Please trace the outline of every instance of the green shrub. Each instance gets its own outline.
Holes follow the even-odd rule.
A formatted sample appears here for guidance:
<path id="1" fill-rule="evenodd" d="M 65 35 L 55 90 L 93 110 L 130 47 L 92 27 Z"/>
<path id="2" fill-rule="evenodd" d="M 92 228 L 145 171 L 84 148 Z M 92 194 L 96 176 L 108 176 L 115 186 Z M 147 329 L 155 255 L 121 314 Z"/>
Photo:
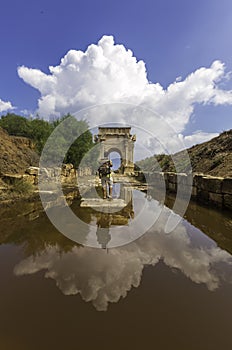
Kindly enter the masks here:
<path id="1" fill-rule="evenodd" d="M 33 192 L 33 185 L 30 183 L 22 179 L 13 184 L 12 191 L 18 194 L 25 195 L 27 195 Z"/>

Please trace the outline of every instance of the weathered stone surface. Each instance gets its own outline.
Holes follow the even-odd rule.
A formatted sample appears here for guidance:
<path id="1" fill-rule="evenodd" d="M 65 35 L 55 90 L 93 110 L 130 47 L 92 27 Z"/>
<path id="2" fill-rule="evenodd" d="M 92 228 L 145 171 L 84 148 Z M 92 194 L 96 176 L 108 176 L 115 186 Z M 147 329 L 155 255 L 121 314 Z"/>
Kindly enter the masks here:
<path id="1" fill-rule="evenodd" d="M 166 194 L 166 190 L 162 188 L 160 189 L 159 187 L 155 186 L 154 188 L 150 189 L 149 190 L 149 191 L 146 196 L 148 199 L 151 198 L 152 198 L 160 202 L 160 203 L 164 203 Z"/>
<path id="2" fill-rule="evenodd" d="M 164 180 L 167 181 L 168 181 L 168 179 L 169 173 L 165 172 L 164 173 Z"/>
<path id="3" fill-rule="evenodd" d="M 229 209 L 232 209 L 232 195 L 230 194 L 224 194 L 224 206 Z"/>
<path id="4" fill-rule="evenodd" d="M 177 176 L 177 180 L 178 186 L 192 186 L 193 184 L 193 178 L 192 174 L 187 175 L 187 174 L 178 173 Z"/>
<path id="5" fill-rule="evenodd" d="M 232 178 L 225 178 L 222 183 L 222 192 L 228 194 L 232 194 Z"/>
<path id="6" fill-rule="evenodd" d="M 61 176 L 65 176 L 64 177 L 68 176 L 68 173 L 66 169 L 62 168 L 61 172 Z"/>
<path id="7" fill-rule="evenodd" d="M 38 186 L 36 185 L 38 185 L 38 180 L 40 179 L 36 176 L 35 175 L 34 181 L 34 185 Z"/>
<path id="8" fill-rule="evenodd" d="M 55 168 L 54 167 L 53 172 L 54 177 L 57 177 L 61 175 L 61 169 L 59 168 Z"/>
<path id="9" fill-rule="evenodd" d="M 186 200 L 189 200 L 189 196 L 190 198 L 192 193 L 192 188 L 189 186 L 182 186 L 178 188 L 177 186 L 178 193 L 178 197 Z"/>
<path id="10" fill-rule="evenodd" d="M 195 186 L 205 191 L 216 193 L 221 193 L 222 189 L 222 184 L 223 178 L 204 176 L 203 177 L 199 177 L 196 179 Z"/>
<path id="11" fill-rule="evenodd" d="M 209 201 L 215 204 L 220 207 L 224 206 L 223 205 L 223 196 L 222 194 L 209 192 Z"/>
<path id="12" fill-rule="evenodd" d="M 143 172 L 139 171 L 135 172 L 137 173 L 134 173 L 135 176 L 138 181 L 147 181 L 148 183 L 149 179 L 150 181 L 149 174 L 146 174 L 146 177 L 145 174 Z"/>
<path id="13" fill-rule="evenodd" d="M 64 176 L 66 177 L 62 176 L 61 177 L 61 183 L 66 183 L 68 184 L 73 183 L 73 184 L 77 182 L 77 179 L 75 177 L 69 176 Z"/>
<path id="14" fill-rule="evenodd" d="M 69 171 L 69 170 L 73 169 L 73 164 L 69 163 L 67 164 L 62 164 L 62 169 L 65 169 Z"/>
<path id="15" fill-rule="evenodd" d="M 61 171 L 61 175 L 65 177 L 69 177 L 73 175 L 75 172 L 74 167 L 73 169 L 73 164 L 63 164 L 62 167 Z M 56 172 L 57 174 L 57 171 Z"/>
<path id="16" fill-rule="evenodd" d="M 193 182 L 194 186 L 195 186 L 199 189 L 203 190 L 204 188 L 204 181 L 205 177 L 201 175 L 198 175 L 194 176 L 194 178 Z"/>
<path id="17" fill-rule="evenodd" d="M 50 178 L 48 177 L 53 177 L 53 168 L 40 168 L 40 174 L 42 177 L 46 177 Z"/>
<path id="18" fill-rule="evenodd" d="M 169 183 L 176 184 L 177 182 L 177 174 L 175 173 L 167 173 L 167 179 Z"/>
<path id="19" fill-rule="evenodd" d="M 38 177 L 39 171 L 39 167 L 34 167 L 30 166 L 32 167 L 27 168 L 25 172 L 26 173 L 30 175 L 37 175 Z"/>
<path id="20" fill-rule="evenodd" d="M 23 180 L 34 185 L 35 181 L 35 176 L 34 175 L 24 174 L 23 176 Z"/>
<path id="21" fill-rule="evenodd" d="M 78 171 L 78 176 L 87 176 L 92 175 L 92 169 L 89 167 L 82 167 L 84 168 L 79 168 Z"/>
<path id="22" fill-rule="evenodd" d="M 178 189 L 180 197 L 184 196 L 189 193 L 189 188 L 191 188 L 191 197 L 202 202 L 214 204 L 218 206 L 226 206 L 227 208 L 231 208 L 231 203 L 230 205 L 231 197 L 222 195 L 232 195 L 232 178 L 226 178 L 218 177 L 196 173 L 192 177 L 192 174 L 179 173 L 167 172 L 163 173 L 157 172 L 151 173 L 146 173 L 147 178 L 150 183 L 151 184 L 156 186 L 156 188 L 162 190 L 165 184 L 166 189 L 172 192 L 176 192 Z M 225 198 L 226 204 L 224 203 L 223 198 Z"/>
<path id="23" fill-rule="evenodd" d="M 223 178 L 219 178 L 214 177 L 210 178 L 207 178 L 206 181 L 206 190 L 210 191 L 211 192 L 217 193 L 221 193 L 222 189 L 222 184 Z"/>
<path id="24" fill-rule="evenodd" d="M 209 192 L 207 191 L 203 191 L 205 190 L 198 189 L 197 192 L 197 199 L 201 200 L 199 201 L 206 202 L 206 204 L 209 200 Z"/>
<path id="25" fill-rule="evenodd" d="M 221 207 L 225 206 L 231 209 L 232 182 L 232 178 L 225 178 L 206 175 L 199 173 L 191 174 L 167 172 L 163 173 L 159 172 L 155 172 L 151 173 L 146 173 L 147 181 L 158 189 L 163 190 L 164 185 L 166 189 L 172 192 L 180 191 L 178 196 L 186 198 L 187 193 L 189 196 L 189 188 L 191 188 L 191 197 L 202 202 L 207 203 Z M 177 178 L 177 183 L 175 182 Z"/>
<path id="26" fill-rule="evenodd" d="M 160 172 L 161 173 L 157 172 L 153 172 L 155 173 L 145 173 L 145 179 L 147 183 L 154 184 L 156 185 L 157 184 L 163 183 L 163 185 L 165 180 L 164 177 L 164 173 Z"/>
<path id="27" fill-rule="evenodd" d="M 74 169 L 72 164 L 64 164 L 63 163 L 62 168 L 53 167 L 55 168 L 40 168 L 39 172 L 42 180 L 45 181 L 51 181 L 60 182 L 58 181 L 65 182 L 72 182 L 76 180 L 76 170 Z M 37 181 L 36 179 L 35 182 Z"/>
<path id="28" fill-rule="evenodd" d="M 198 184 L 200 184 L 204 175 L 202 174 L 194 174 L 193 179 L 193 186 L 198 187 Z"/>
<path id="29" fill-rule="evenodd" d="M 177 185 L 174 183 L 170 183 L 169 181 L 168 186 L 168 190 L 174 192 L 176 192 L 177 188 Z"/>
<path id="30" fill-rule="evenodd" d="M 5 174 L 1 176 L 2 180 L 7 184 L 9 185 L 13 185 L 20 181 L 21 179 L 22 181 L 23 175 L 19 174 Z"/>
<path id="31" fill-rule="evenodd" d="M 197 195 L 197 187 L 193 186 L 192 187 L 192 197 L 196 197 Z"/>
<path id="32" fill-rule="evenodd" d="M 158 173 L 156 178 L 158 182 L 165 184 L 163 183 L 165 183 L 164 174 L 163 172 L 159 173 Z"/>
<path id="33" fill-rule="evenodd" d="M 116 199 L 110 200 L 98 198 L 83 198 L 83 199 L 81 203 L 81 207 L 101 208 L 109 208 L 107 209 L 114 208 L 121 209 L 125 207 L 127 203 L 122 199 Z"/>

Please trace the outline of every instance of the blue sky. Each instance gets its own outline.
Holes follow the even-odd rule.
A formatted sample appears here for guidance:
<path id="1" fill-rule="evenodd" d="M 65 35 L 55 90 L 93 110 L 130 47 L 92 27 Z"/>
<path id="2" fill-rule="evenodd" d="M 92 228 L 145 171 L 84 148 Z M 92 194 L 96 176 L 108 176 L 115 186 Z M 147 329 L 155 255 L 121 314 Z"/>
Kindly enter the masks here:
<path id="1" fill-rule="evenodd" d="M 125 1 L 87 0 L 83 1 L 69 0 L 62 2 L 51 0 L 30 1 L 1 0 L 1 24 L 0 35 L 1 39 L 0 72 L 0 99 L 5 102 L 10 101 L 15 108 L 15 113 L 21 114 L 23 110 L 34 112 L 38 109 L 38 100 L 41 96 L 41 89 L 33 88 L 31 82 L 25 82 L 26 78 L 20 77 L 17 71 L 18 67 L 23 66 L 39 70 L 49 75 L 49 66 L 56 66 L 60 64 L 60 60 L 72 49 L 85 51 L 90 44 L 96 44 L 105 35 L 113 35 L 115 44 L 123 44 L 126 49 L 131 49 L 138 61 L 143 60 L 145 64 L 148 80 L 153 83 L 159 83 L 164 90 L 179 77 L 183 80 L 190 74 L 202 67 L 209 68 L 215 60 L 220 60 L 224 65 L 224 78 L 218 82 L 218 88 L 232 90 L 232 76 L 229 80 L 227 76 L 232 69 L 232 47 L 231 43 L 232 25 L 232 0 L 163 0 Z M 190 135 L 199 130 L 205 133 L 216 133 L 232 127 L 232 106 L 230 102 L 217 104 L 196 102 L 187 123 L 183 126 L 181 131 L 182 135 Z"/>

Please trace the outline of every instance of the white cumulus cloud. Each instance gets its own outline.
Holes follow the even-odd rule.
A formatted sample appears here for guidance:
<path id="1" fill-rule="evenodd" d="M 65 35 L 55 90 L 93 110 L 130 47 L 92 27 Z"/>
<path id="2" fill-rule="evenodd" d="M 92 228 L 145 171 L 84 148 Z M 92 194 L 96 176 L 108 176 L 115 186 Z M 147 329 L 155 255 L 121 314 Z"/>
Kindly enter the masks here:
<path id="1" fill-rule="evenodd" d="M 169 235 L 164 234 L 164 229 L 170 209 L 164 207 L 162 214 L 154 226 L 143 237 L 128 245 L 111 250 L 107 253 L 100 249 L 74 247 L 70 252 L 60 255 L 58 246 L 48 246 L 39 256 L 31 256 L 23 260 L 15 266 L 14 271 L 15 275 L 19 276 L 33 274 L 39 271 L 45 270 L 45 277 L 55 280 L 58 288 L 66 295 L 73 295 L 80 294 L 83 300 L 87 302 L 91 301 L 97 310 L 106 311 L 109 303 L 114 303 L 127 296 L 132 287 L 139 287 L 144 267 L 150 265 L 154 266 L 161 260 L 168 266 L 180 271 L 195 283 L 206 285 L 210 291 L 216 290 L 224 279 L 231 284 L 231 277 L 227 281 L 228 276 L 221 274 L 217 268 L 218 264 L 224 263 L 229 267 L 232 263 L 230 254 L 216 246 L 210 239 L 202 243 L 202 233 L 191 225 L 184 221 Z M 192 241 L 191 236 L 195 238 Z"/>
<path id="2" fill-rule="evenodd" d="M 0 99 L 0 114 L 1 112 L 5 112 L 5 111 L 14 109 L 14 108 L 11 103 L 12 102 L 7 101 L 7 102 Z"/>
<path id="3" fill-rule="evenodd" d="M 145 64 L 142 60 L 138 61 L 133 55 L 132 51 L 127 49 L 122 45 L 115 44 L 113 36 L 103 36 L 97 44 L 90 45 L 85 52 L 78 50 L 70 50 L 61 60 L 59 65 L 49 67 L 50 74 L 46 74 L 37 69 L 33 69 L 22 66 L 18 68 L 18 74 L 24 81 L 40 91 L 41 96 L 38 102 L 38 113 L 43 117 L 59 116 L 68 112 L 73 114 L 82 109 L 101 104 L 124 103 L 135 105 L 154 111 L 157 115 L 161 115 L 174 130 L 172 137 L 182 133 L 189 121 L 196 103 L 203 104 L 232 104 L 232 91 L 223 90 L 219 88 L 219 82 L 226 78 L 225 67 L 223 63 L 215 60 L 209 68 L 201 67 L 189 75 L 184 79 L 179 77 L 165 89 L 158 83 L 148 82 Z M 143 126 L 152 132 L 156 129 L 156 120 L 145 115 L 132 118 L 128 113 L 125 122 Z M 120 114 L 102 113 L 96 116 L 93 124 L 116 122 L 121 122 Z M 204 141 L 215 135 L 202 134 L 200 138 Z M 178 150 L 174 148 L 170 151 Z"/>

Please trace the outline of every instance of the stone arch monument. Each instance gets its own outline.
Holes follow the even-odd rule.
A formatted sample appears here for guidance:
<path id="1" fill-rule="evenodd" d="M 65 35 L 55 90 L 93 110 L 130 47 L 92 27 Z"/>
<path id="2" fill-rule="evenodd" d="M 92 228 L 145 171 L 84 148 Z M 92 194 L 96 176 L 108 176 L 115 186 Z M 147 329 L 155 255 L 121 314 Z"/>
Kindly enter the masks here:
<path id="1" fill-rule="evenodd" d="M 98 127 L 98 135 L 93 136 L 96 143 L 100 143 L 100 160 L 108 158 L 111 152 L 119 152 L 121 159 L 121 164 L 120 169 L 123 174 L 133 174 L 134 170 L 134 143 L 136 140 L 136 135 L 131 135 L 131 127 Z"/>

